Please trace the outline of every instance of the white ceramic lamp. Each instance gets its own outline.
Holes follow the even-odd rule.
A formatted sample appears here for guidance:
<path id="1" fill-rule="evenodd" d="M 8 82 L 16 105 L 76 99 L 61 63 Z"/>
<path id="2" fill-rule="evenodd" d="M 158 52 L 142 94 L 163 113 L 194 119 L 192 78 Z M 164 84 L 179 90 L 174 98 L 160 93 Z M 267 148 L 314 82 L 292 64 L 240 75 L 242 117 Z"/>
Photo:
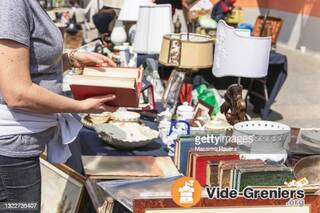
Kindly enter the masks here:
<path id="1" fill-rule="evenodd" d="M 111 35 L 111 39 L 112 43 L 118 46 L 122 45 L 127 40 L 127 36 L 124 25 L 123 25 L 122 21 L 117 20 L 115 25 L 112 31 Z"/>
<path id="2" fill-rule="evenodd" d="M 161 48 L 162 38 L 165 34 L 169 34 L 173 32 L 172 17 L 172 12 L 170 4 L 164 4 L 160 5 L 156 5 L 140 6 L 139 17 L 137 22 L 136 33 L 133 48 L 136 53 L 145 54 L 159 54 Z"/>
<path id="3" fill-rule="evenodd" d="M 124 0 L 118 19 L 118 20 L 125 21 L 137 22 L 139 15 L 139 7 L 143 5 L 150 5 L 152 4 L 152 0 Z"/>

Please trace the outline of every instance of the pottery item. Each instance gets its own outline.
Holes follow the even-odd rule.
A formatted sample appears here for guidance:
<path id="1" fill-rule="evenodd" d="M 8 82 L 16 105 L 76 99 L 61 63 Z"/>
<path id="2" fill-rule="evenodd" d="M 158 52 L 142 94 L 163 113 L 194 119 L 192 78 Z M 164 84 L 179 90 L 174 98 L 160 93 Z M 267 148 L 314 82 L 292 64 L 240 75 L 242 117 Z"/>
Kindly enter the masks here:
<path id="1" fill-rule="evenodd" d="M 127 36 L 124 25 L 123 25 L 122 21 L 116 21 L 115 25 L 111 34 L 111 39 L 112 43 L 118 46 L 122 45 L 127 40 Z"/>
<path id="2" fill-rule="evenodd" d="M 123 149 L 132 149 L 145 146 L 149 144 L 159 137 L 159 133 L 151 128 L 138 124 L 140 123 L 128 122 L 117 122 L 113 123 L 97 125 L 94 127 L 100 138 L 110 145 L 116 148 Z"/>
<path id="3" fill-rule="evenodd" d="M 297 180 L 298 179 L 305 177 L 308 180 L 309 184 L 320 184 L 320 155 L 316 155 L 314 156 L 310 156 L 303 158 L 298 161 L 294 167 L 294 174 Z"/>
<path id="4" fill-rule="evenodd" d="M 109 122 L 111 119 L 111 112 L 103 112 L 105 113 L 97 114 L 87 114 L 83 116 L 82 115 L 81 122 L 85 127 L 89 128 L 93 128 L 94 125 L 105 123 Z"/>
<path id="5" fill-rule="evenodd" d="M 140 119 L 140 114 L 135 112 L 125 111 L 119 110 L 121 111 L 117 111 L 113 113 L 112 114 L 112 119 L 113 121 L 122 122 L 138 122 Z"/>
<path id="6" fill-rule="evenodd" d="M 236 141 L 238 145 L 238 151 L 244 154 L 253 155 L 248 157 L 248 159 L 261 159 L 270 164 L 277 163 L 284 163 L 287 157 L 287 153 L 283 145 L 290 139 L 290 127 L 284 124 L 268 121 L 244 121 L 246 122 L 241 122 L 234 125 L 234 129 L 233 136 L 236 136 Z"/>
<path id="7" fill-rule="evenodd" d="M 184 102 L 183 105 L 178 106 L 177 109 L 177 113 L 176 111 L 177 117 L 177 119 L 180 120 L 188 120 L 193 119 L 193 109 L 194 111 L 193 107 L 189 106 L 190 105 L 186 102 Z"/>

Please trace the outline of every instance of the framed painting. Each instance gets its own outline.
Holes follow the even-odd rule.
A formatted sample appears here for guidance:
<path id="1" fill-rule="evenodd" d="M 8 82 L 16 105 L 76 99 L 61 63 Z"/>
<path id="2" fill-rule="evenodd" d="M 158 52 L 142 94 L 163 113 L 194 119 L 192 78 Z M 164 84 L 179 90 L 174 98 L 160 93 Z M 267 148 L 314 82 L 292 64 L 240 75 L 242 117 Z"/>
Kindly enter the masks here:
<path id="1" fill-rule="evenodd" d="M 75 213 L 79 212 L 79 208 L 83 197 L 84 189 L 85 178 L 70 168 L 62 164 L 53 165 L 47 161 L 40 157 L 40 165 L 42 178 L 41 193 L 41 213 L 50 213 L 54 212 L 65 213 Z"/>
<path id="2" fill-rule="evenodd" d="M 201 101 L 199 101 L 195 107 L 194 114 L 194 118 L 192 119 L 197 119 L 201 117 L 209 117 L 209 119 L 211 115 L 213 110 L 213 107 L 212 107 L 205 103 Z"/>

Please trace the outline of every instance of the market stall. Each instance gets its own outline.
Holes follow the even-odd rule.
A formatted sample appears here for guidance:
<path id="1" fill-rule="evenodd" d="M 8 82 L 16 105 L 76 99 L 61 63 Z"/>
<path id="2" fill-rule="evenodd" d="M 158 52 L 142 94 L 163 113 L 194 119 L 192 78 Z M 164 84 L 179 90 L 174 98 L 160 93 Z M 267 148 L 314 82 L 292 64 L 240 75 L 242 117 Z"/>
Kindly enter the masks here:
<path id="1" fill-rule="evenodd" d="M 182 212 L 181 207 L 202 208 L 202 212 L 215 211 L 231 211 L 240 212 L 249 211 L 248 205 L 254 208 L 264 208 L 259 212 L 273 211 L 278 212 L 285 211 L 318 213 L 320 200 L 318 195 L 320 191 L 319 161 L 320 137 L 318 129 L 298 129 L 281 123 L 262 120 L 253 120 L 247 112 L 249 101 L 254 104 L 263 119 L 267 119 L 273 103 L 286 79 L 288 71 L 286 56 L 273 51 L 271 47 L 272 37 L 253 37 L 247 29 L 236 29 L 221 20 L 217 23 L 214 36 L 194 33 L 173 33 L 172 11 L 169 4 L 155 5 L 148 1 L 136 1 L 132 18 L 121 15 L 110 35 L 100 35 L 99 39 L 87 43 L 82 38 L 79 51 L 100 53 L 110 57 L 119 66 L 114 68 L 106 67 L 85 67 L 80 70 L 70 70 L 65 73 L 63 85 L 65 94 L 78 100 L 109 94 L 117 96 L 110 104 L 118 110 L 97 114 L 79 114 L 79 119 L 84 126 L 76 142 L 70 145 L 72 156 L 67 163 L 72 169 L 68 167 L 54 166 L 42 159 L 45 180 L 43 186 L 48 194 L 48 187 L 53 183 L 66 190 L 55 191 L 57 199 L 48 208 L 58 209 L 73 212 L 83 212 L 92 211 L 108 213 L 139 212 Z M 249 200 L 240 195 L 232 200 L 209 199 L 206 187 L 228 188 L 240 192 L 250 187 L 260 190 L 266 190 L 303 191 L 304 197 L 292 197 L 266 200 L 260 197 Z M 173 198 L 179 193 L 173 190 L 179 178 L 190 178 L 179 189 L 180 203 Z M 82 25 L 71 18 L 67 24 L 65 33 Z M 198 202 L 194 202 L 193 194 L 197 184 L 199 185 Z M 60 182 L 54 182 L 53 176 L 63 177 Z M 224 86 L 226 90 L 221 96 L 218 89 Z M 219 77 L 232 76 L 231 81 Z M 243 88 L 248 88 L 249 92 L 244 95 Z M 168 72 L 166 79 L 163 70 Z"/>

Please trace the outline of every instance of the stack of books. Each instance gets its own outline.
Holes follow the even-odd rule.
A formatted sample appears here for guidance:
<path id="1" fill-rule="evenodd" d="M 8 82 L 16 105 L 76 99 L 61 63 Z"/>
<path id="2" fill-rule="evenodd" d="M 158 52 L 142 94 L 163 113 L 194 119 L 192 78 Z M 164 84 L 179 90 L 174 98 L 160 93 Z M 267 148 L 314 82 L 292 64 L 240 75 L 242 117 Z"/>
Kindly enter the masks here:
<path id="1" fill-rule="evenodd" d="M 293 169 L 282 165 L 266 165 L 263 161 L 259 160 L 231 160 L 225 161 L 216 162 L 218 161 L 207 161 L 206 180 L 206 184 L 210 186 L 218 186 L 222 188 L 231 188 L 236 190 L 241 191 L 247 187 L 285 187 L 285 182 L 289 183 L 291 181 L 295 179 Z"/>
<path id="2" fill-rule="evenodd" d="M 177 140 L 175 147 L 174 160 L 175 164 L 178 169 L 182 174 L 187 175 L 188 153 L 192 150 L 201 152 L 202 151 L 212 150 L 217 149 L 224 146 L 224 141 L 220 140 L 215 143 L 203 143 L 199 144 L 199 139 L 202 137 L 207 137 L 208 135 L 212 135 L 217 136 L 217 139 L 222 133 L 215 132 L 209 131 L 194 131 L 189 135 L 180 135 L 178 139 Z"/>
<path id="3" fill-rule="evenodd" d="M 218 171 L 218 166 L 220 161 L 237 160 L 241 159 L 240 158 L 239 154 L 237 152 L 229 151 L 198 151 L 190 150 L 188 155 L 187 176 L 188 176 L 192 177 L 199 181 L 199 183 L 203 186 L 207 184 L 207 181 L 212 180 L 214 185 L 218 184 L 217 183 Z M 210 170 L 208 175 L 207 173 L 207 166 L 208 162 L 210 165 Z"/>

